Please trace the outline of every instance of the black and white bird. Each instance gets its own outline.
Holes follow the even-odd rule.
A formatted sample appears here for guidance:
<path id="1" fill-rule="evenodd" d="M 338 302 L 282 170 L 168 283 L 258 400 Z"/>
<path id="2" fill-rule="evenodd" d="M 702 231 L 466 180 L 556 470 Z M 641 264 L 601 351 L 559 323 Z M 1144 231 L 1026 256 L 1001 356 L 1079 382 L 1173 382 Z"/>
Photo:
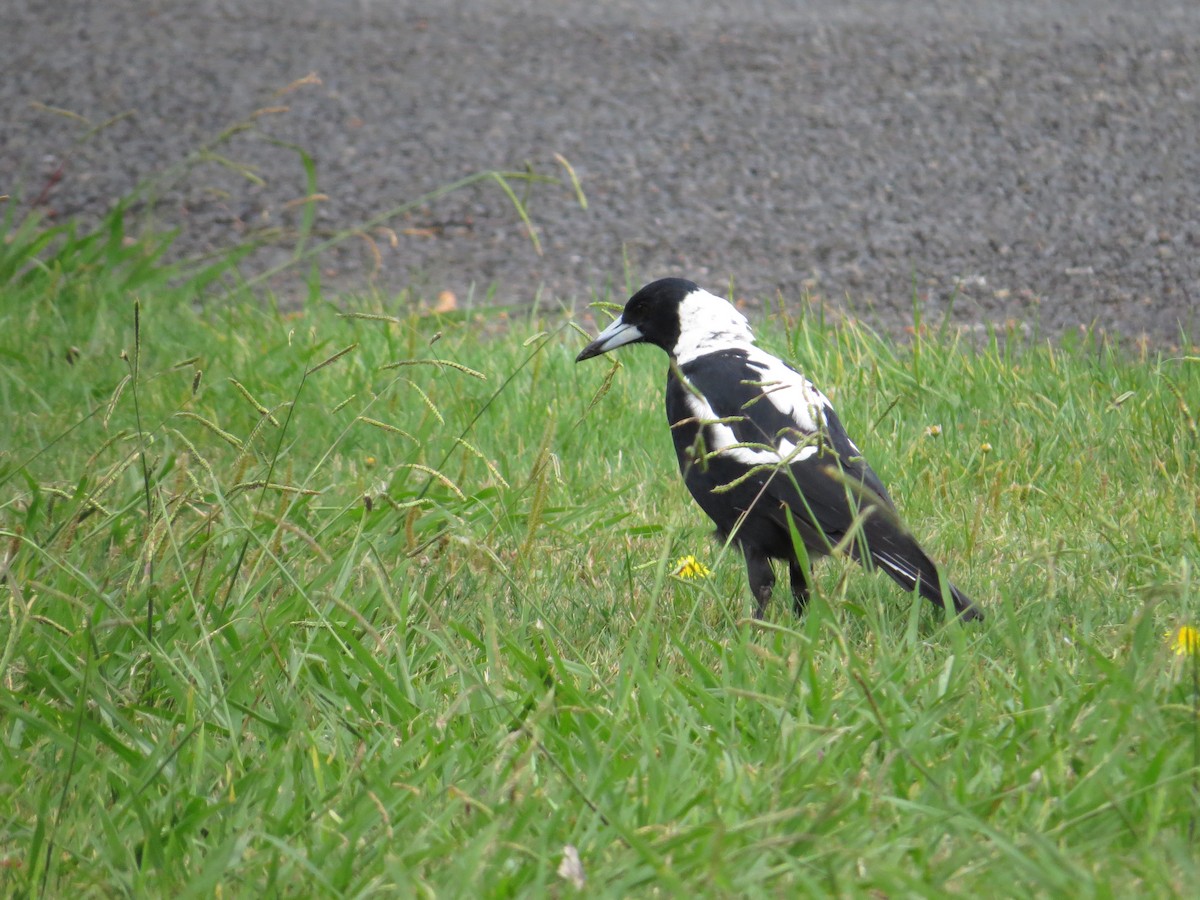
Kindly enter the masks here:
<path id="1" fill-rule="evenodd" d="M 634 342 L 660 346 L 670 358 L 666 395 L 666 412 L 683 478 L 694 499 L 715 524 L 722 541 L 734 540 L 745 558 L 749 583 L 761 618 L 775 586 L 771 559 L 787 561 L 796 612 L 803 612 L 811 589 L 790 532 L 793 525 L 810 558 L 843 551 L 880 569 L 907 590 L 915 590 L 942 608 L 948 600 L 963 620 L 983 618 L 973 601 L 939 575 L 939 570 L 903 524 L 886 489 L 844 429 L 829 400 L 801 373 L 758 347 L 745 317 L 729 302 L 682 278 L 665 278 L 646 285 L 629 299 L 621 315 L 578 354 L 577 363 Z"/>

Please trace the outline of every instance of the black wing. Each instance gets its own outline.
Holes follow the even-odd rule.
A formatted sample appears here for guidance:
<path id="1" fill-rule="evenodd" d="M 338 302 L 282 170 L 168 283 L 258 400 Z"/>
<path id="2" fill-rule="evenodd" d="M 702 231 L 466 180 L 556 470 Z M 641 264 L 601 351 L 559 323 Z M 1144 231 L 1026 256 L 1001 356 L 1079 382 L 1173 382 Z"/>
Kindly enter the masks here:
<path id="1" fill-rule="evenodd" d="M 810 473 L 835 469 L 880 497 L 888 507 L 895 508 L 884 485 L 851 440 L 829 401 L 800 373 L 782 361 L 761 352 L 752 356 L 745 350 L 739 349 L 707 354 L 680 367 L 680 372 L 719 419 L 731 430 L 738 443 L 746 445 L 743 457 L 749 460 L 755 447 L 771 447 L 783 457 L 791 457 L 790 467 L 799 481 Z M 805 450 L 787 452 L 794 448 L 813 447 L 816 453 Z"/>

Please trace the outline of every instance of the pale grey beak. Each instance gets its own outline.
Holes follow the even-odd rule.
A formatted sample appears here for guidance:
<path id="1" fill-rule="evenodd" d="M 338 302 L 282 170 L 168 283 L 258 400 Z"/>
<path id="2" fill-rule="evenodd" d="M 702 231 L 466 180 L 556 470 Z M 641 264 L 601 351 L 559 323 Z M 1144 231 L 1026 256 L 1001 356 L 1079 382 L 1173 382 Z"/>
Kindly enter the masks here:
<path id="1" fill-rule="evenodd" d="M 625 323 L 622 317 L 618 317 L 603 330 L 594 341 L 587 345 L 576 358 L 576 363 L 605 353 L 624 345 L 636 342 L 644 339 L 642 332 L 635 326 Z"/>

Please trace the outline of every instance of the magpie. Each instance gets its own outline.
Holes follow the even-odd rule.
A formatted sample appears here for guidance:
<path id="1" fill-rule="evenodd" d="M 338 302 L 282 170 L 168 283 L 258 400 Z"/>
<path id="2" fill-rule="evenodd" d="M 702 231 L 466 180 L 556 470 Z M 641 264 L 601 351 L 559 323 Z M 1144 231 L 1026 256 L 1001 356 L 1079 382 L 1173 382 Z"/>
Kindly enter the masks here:
<path id="1" fill-rule="evenodd" d="M 908 591 L 915 590 L 941 608 L 949 601 L 963 621 L 983 618 L 975 603 L 946 580 L 902 522 L 885 487 L 846 432 L 830 401 L 799 371 L 758 347 L 747 320 L 732 304 L 683 278 L 663 278 L 644 286 L 627 301 L 622 313 L 577 355 L 576 363 L 629 344 L 648 343 L 662 348 L 670 358 L 666 394 L 666 412 L 682 476 L 691 495 L 716 526 L 719 539 L 736 542 L 745 559 L 749 585 L 757 603 L 756 616 L 762 618 L 776 582 L 771 560 L 787 561 L 796 614 L 803 613 L 811 590 L 792 533 L 798 536 L 808 559 L 845 551 L 863 565 L 879 568 Z"/>

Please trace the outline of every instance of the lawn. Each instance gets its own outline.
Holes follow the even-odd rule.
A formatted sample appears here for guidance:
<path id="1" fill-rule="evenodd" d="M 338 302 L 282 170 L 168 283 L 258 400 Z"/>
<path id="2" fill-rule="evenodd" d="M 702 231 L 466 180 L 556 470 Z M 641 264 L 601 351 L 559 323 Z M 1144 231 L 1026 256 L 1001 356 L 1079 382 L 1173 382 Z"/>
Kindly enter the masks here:
<path id="1" fill-rule="evenodd" d="M 584 335 L 560 316 L 469 304 L 443 316 L 421 312 L 421 297 L 364 293 L 281 313 L 263 291 L 232 291 L 220 305 L 195 303 L 210 274 L 180 284 L 150 242 L 59 234 L 45 245 L 12 223 L 0 267 L 0 604 L 0 892 L 7 896 L 613 896 L 1189 895 L 1197 877 L 1197 656 L 1175 653 L 1176 628 L 1200 624 L 1200 361 L 1196 349 L 1124 350 L 1089 336 L 1038 343 L 1003 334 L 969 345 L 936 326 L 895 341 L 788 296 L 753 318 L 764 346 L 794 362 L 827 392 L 927 548 L 988 614 L 985 623 L 962 628 L 925 602 L 841 559 L 819 565 L 811 610 L 797 620 L 782 583 L 765 621 L 755 621 L 739 557 L 715 543 L 680 482 L 661 408 L 666 359 L 648 347 L 576 367 Z M 681 556 L 695 555 L 712 573 L 687 579 L 673 573 Z"/>

